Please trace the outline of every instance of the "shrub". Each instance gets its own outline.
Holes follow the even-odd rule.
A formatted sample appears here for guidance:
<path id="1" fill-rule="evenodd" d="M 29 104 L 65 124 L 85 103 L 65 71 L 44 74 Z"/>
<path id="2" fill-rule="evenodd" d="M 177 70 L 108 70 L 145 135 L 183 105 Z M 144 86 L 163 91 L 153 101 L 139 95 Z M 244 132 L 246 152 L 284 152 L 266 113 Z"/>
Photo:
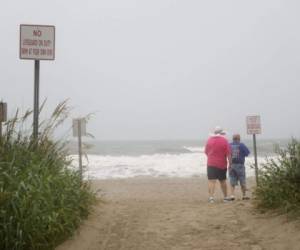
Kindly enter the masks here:
<path id="1" fill-rule="evenodd" d="M 40 133 L 38 141 L 34 141 L 29 133 L 22 129 L 24 123 L 32 112 L 27 112 L 23 117 L 19 118 L 17 113 L 15 117 L 6 123 L 6 130 L 0 142 L 0 249 L 54 249 L 55 246 L 72 234 L 83 218 L 87 216 L 92 205 L 95 200 L 95 196 L 87 182 L 81 182 L 80 175 L 78 171 L 71 170 L 70 165 L 71 163 L 67 157 L 66 143 L 61 141 L 54 141 L 51 139 L 53 131 L 68 115 L 68 109 L 65 102 L 57 106 L 50 119 L 41 123 L 40 129 Z"/>
<path id="2" fill-rule="evenodd" d="M 277 155 L 275 158 L 267 160 L 260 171 L 259 182 L 254 194 L 256 199 L 256 203 L 259 208 L 274 209 L 286 213 L 300 214 L 300 142 L 294 139 L 292 140 L 285 149 L 280 149 L 278 146 L 276 151 Z"/>

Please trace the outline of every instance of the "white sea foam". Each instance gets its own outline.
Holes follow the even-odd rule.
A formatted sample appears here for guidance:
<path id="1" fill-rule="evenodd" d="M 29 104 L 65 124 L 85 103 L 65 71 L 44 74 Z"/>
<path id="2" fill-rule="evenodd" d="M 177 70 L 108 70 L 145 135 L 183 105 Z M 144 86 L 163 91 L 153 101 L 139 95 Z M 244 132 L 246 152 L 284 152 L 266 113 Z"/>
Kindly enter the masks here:
<path id="1" fill-rule="evenodd" d="M 140 156 L 114 156 L 88 155 L 88 162 L 84 158 L 83 163 L 85 166 L 85 178 L 98 179 L 125 178 L 129 178 L 141 176 L 158 177 L 186 177 L 201 176 L 206 174 L 206 158 L 205 154 L 199 152 L 197 153 L 169 154 L 142 155 Z M 254 170 L 250 166 L 254 161 L 252 157 L 246 160 L 246 168 L 247 176 L 254 176 Z M 78 166 L 78 158 L 76 155 L 72 155 L 73 163 L 74 167 Z M 260 164 L 264 158 L 259 158 Z"/>
<path id="2" fill-rule="evenodd" d="M 191 152 L 196 153 L 204 153 L 204 147 L 195 147 L 185 146 L 183 147 Z"/>

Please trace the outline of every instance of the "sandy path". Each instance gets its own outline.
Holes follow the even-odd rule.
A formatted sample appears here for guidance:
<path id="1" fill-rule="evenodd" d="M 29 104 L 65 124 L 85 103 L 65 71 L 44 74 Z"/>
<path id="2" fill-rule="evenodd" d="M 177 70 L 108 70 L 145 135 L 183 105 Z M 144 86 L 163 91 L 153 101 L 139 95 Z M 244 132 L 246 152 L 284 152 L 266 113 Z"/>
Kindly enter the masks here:
<path id="1" fill-rule="evenodd" d="M 94 212 L 82 226 L 74 237 L 60 246 L 56 250 L 93 250 L 100 249 L 115 250 L 186 249 L 233 250 L 237 249 L 250 250 L 270 249 L 275 250 L 293 250 L 300 249 L 300 243 L 299 222 L 289 222 L 283 217 L 258 214 L 253 212 L 251 202 L 239 201 L 226 203 L 221 202 L 221 193 L 216 194 L 219 199 L 215 204 L 207 204 L 207 196 L 206 181 L 199 178 L 192 178 L 188 179 L 134 179 L 98 181 L 93 184 L 95 188 L 101 188 L 106 201 L 97 205 Z"/>

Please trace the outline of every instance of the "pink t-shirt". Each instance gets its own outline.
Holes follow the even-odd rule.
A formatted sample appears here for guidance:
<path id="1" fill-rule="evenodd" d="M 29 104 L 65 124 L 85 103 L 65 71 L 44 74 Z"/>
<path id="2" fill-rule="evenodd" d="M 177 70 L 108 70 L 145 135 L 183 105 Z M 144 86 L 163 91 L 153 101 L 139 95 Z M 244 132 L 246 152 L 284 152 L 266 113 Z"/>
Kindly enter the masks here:
<path id="1" fill-rule="evenodd" d="M 227 167 L 227 156 L 229 156 L 231 151 L 230 146 L 227 140 L 227 139 L 222 136 L 217 135 L 209 138 L 206 144 L 205 149 L 205 153 L 207 156 L 207 166 L 210 166 L 222 169 L 226 169 Z"/>

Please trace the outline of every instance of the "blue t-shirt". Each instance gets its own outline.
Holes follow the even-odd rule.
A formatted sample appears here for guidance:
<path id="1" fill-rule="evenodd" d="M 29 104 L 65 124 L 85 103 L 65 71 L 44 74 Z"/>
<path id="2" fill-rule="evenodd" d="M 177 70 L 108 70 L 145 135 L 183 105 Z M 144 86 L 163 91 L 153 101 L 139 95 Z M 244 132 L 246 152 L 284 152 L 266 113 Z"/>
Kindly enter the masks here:
<path id="1" fill-rule="evenodd" d="M 231 148 L 231 152 L 232 162 L 234 164 L 244 164 L 245 160 L 245 157 L 249 155 L 250 153 L 249 149 L 242 143 L 238 142 L 234 142 L 230 143 Z"/>

